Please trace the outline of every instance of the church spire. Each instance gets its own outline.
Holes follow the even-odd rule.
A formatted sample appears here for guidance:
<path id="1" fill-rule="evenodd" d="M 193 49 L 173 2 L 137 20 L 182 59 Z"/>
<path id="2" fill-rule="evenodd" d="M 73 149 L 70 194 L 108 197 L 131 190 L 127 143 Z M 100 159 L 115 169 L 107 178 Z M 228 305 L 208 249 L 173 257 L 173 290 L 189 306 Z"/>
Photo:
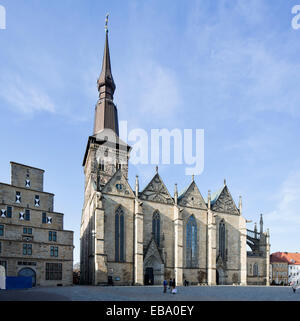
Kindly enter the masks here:
<path id="1" fill-rule="evenodd" d="M 101 131 L 105 129 L 112 129 L 119 136 L 118 119 L 118 114 L 117 109 L 113 101 L 113 97 L 116 87 L 112 76 L 110 54 L 109 48 L 108 33 L 108 13 L 106 17 L 105 32 L 105 44 L 102 64 L 102 68 L 97 84 L 98 89 L 99 93 L 99 98 L 98 102 L 96 106 L 95 114 L 94 131 L 94 135 Z"/>
<path id="2" fill-rule="evenodd" d="M 109 99 L 113 100 L 113 95 L 116 88 L 113 78 L 111 68 L 110 53 L 109 49 L 108 32 L 108 13 L 106 17 L 105 33 L 106 35 L 104 52 L 102 66 L 102 70 L 97 83 L 98 83 L 98 87 L 99 95 L 100 99 Z"/>

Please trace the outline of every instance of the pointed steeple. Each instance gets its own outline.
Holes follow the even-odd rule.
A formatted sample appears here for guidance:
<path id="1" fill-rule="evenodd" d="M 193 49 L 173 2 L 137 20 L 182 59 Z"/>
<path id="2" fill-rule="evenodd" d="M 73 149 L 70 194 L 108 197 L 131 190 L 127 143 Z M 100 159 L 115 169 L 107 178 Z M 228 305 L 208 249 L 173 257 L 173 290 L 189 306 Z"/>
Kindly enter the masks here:
<path id="1" fill-rule="evenodd" d="M 139 193 L 139 179 L 138 175 L 136 175 L 135 190 L 135 196 L 138 197 Z"/>
<path id="2" fill-rule="evenodd" d="M 110 54 L 109 48 L 108 33 L 107 24 L 105 33 L 106 35 L 104 51 L 102 66 L 102 70 L 97 83 L 98 84 L 99 98 L 101 99 L 105 99 L 105 98 L 113 100 L 113 95 L 115 91 L 116 87 L 113 79 L 111 67 Z"/>
<path id="3" fill-rule="evenodd" d="M 260 217 L 260 233 L 263 234 L 263 214 L 261 214 Z"/>
<path id="4" fill-rule="evenodd" d="M 113 97 L 116 87 L 113 79 L 111 67 L 110 53 L 109 49 L 108 32 L 107 24 L 108 22 L 108 15 L 106 16 L 105 35 L 105 42 L 101 73 L 97 82 L 97 85 L 99 93 L 99 98 L 98 102 L 96 106 L 95 114 L 94 131 L 94 135 L 100 131 L 104 129 L 112 129 L 119 136 L 118 120 L 118 116 L 117 109 L 113 101 Z"/>
<path id="5" fill-rule="evenodd" d="M 175 184 L 174 199 L 176 206 L 178 202 L 178 189 L 177 184 Z"/>

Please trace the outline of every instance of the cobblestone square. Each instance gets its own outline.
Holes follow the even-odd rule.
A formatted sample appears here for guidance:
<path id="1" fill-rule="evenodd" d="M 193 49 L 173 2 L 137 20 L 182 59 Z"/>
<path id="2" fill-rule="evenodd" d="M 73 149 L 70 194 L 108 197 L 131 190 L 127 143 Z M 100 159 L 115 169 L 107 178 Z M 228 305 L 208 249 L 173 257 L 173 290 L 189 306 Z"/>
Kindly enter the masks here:
<path id="1" fill-rule="evenodd" d="M 71 286 L 67 287 L 44 287 L 21 290 L 0 290 L 0 301 L 300 301 L 300 289 L 294 294 L 291 287 L 280 287 L 250 286 L 246 287 L 240 286 L 224 286 L 178 287 L 178 293 L 174 295 L 169 292 L 163 293 L 163 286 L 143 286 L 139 287 L 115 286 L 111 287 L 89 286 Z"/>

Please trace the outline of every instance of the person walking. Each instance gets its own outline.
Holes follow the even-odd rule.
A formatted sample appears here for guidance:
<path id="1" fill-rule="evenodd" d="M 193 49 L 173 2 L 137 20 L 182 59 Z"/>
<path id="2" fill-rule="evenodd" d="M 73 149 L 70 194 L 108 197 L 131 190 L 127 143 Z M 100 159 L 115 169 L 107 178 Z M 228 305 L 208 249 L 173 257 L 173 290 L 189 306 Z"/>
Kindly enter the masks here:
<path id="1" fill-rule="evenodd" d="M 176 294 L 177 292 L 175 278 L 174 278 L 172 282 L 172 294 Z"/>
<path id="2" fill-rule="evenodd" d="M 169 281 L 169 287 L 170 293 L 172 290 L 172 284 L 173 282 L 171 278 Z"/>
<path id="3" fill-rule="evenodd" d="M 166 293 L 167 289 L 168 282 L 166 281 L 168 280 L 164 280 L 163 283 L 164 290 L 163 293 Z"/>

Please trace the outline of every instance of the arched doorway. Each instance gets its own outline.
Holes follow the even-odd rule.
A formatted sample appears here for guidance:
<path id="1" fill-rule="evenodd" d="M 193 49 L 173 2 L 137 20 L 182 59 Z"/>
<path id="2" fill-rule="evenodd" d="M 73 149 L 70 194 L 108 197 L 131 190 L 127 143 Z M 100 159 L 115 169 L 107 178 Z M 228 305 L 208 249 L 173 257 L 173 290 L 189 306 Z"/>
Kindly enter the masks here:
<path id="1" fill-rule="evenodd" d="M 153 256 L 149 257 L 144 263 L 144 284 L 147 285 L 158 285 L 162 284 L 164 276 L 164 271 L 163 264 L 161 264 L 157 258 Z"/>
<path id="2" fill-rule="evenodd" d="M 22 269 L 18 272 L 18 276 L 28 277 L 32 277 L 32 286 L 34 287 L 36 284 L 36 272 L 30 268 L 24 268 Z"/>
<path id="3" fill-rule="evenodd" d="M 145 273 L 145 277 L 144 284 L 147 285 L 154 285 L 154 277 L 153 268 L 149 267 L 147 269 L 146 267 Z"/>
<path id="4" fill-rule="evenodd" d="M 220 268 L 216 270 L 216 284 L 219 285 L 225 285 L 225 273 L 223 269 L 221 268 Z"/>

